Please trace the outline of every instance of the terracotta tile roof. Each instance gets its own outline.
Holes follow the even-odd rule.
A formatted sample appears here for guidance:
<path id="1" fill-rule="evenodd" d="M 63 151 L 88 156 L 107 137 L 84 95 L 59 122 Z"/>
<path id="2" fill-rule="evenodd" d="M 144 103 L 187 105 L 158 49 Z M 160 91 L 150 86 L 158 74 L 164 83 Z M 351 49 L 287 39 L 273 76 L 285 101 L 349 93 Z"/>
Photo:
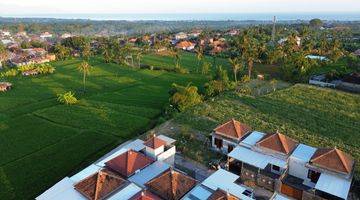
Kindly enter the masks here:
<path id="1" fill-rule="evenodd" d="M 238 200 L 240 199 L 220 189 L 218 189 L 207 199 L 210 200 Z"/>
<path id="2" fill-rule="evenodd" d="M 138 193 L 133 197 L 129 200 L 161 200 L 161 198 L 159 197 L 147 190 L 143 191 L 142 191 Z"/>
<path id="3" fill-rule="evenodd" d="M 145 142 L 144 141 L 144 145 L 153 149 L 156 149 L 162 146 L 165 146 L 166 145 L 166 141 L 163 140 L 155 136 L 152 137 Z"/>
<path id="4" fill-rule="evenodd" d="M 338 149 L 334 148 L 335 149 L 323 148 L 319 148 L 312 157 L 310 161 L 310 163 L 316 166 L 318 166 L 332 171 L 344 173 L 348 174 L 352 172 L 354 165 L 354 159 L 349 155 Z"/>
<path id="5" fill-rule="evenodd" d="M 167 200 L 179 200 L 195 186 L 197 182 L 192 178 L 179 172 L 169 169 L 160 175 L 156 177 L 147 183 L 145 184 L 152 192 L 156 194 L 160 197 Z"/>
<path id="6" fill-rule="evenodd" d="M 233 119 L 221 125 L 214 129 L 214 131 L 218 134 L 228 137 L 233 138 L 240 139 L 249 132 L 251 131 L 251 127 L 250 127 L 247 125 Z"/>
<path id="7" fill-rule="evenodd" d="M 103 199 L 110 195 L 110 194 L 126 184 L 126 181 L 119 176 L 112 172 L 108 170 L 104 169 L 84 179 L 78 183 L 74 186 L 76 190 L 86 197 L 87 199 L 94 200 L 98 200 Z"/>
<path id="8" fill-rule="evenodd" d="M 105 163 L 106 166 L 111 169 L 117 172 L 126 177 L 128 177 L 136 172 L 137 170 L 142 169 L 150 164 L 155 161 L 152 158 L 148 157 L 141 153 L 137 152 L 133 150 L 130 150 L 120 155 Z"/>
<path id="9" fill-rule="evenodd" d="M 189 41 L 183 41 L 179 43 L 176 45 L 178 48 L 187 48 L 193 46 L 195 46 L 195 44 Z"/>
<path id="10" fill-rule="evenodd" d="M 257 143 L 257 146 L 265 148 L 278 152 L 288 155 L 290 153 L 295 149 L 298 144 L 298 142 L 289 137 L 284 135 L 280 133 L 275 133 L 273 134 L 269 134 L 262 139 Z"/>

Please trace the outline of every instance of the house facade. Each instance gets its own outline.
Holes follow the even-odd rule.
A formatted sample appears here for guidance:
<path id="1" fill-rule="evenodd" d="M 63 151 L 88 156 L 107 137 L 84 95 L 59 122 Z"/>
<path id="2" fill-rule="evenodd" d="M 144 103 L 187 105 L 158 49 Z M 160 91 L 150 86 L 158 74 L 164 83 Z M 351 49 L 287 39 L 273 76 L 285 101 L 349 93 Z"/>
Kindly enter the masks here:
<path id="1" fill-rule="evenodd" d="M 223 153 L 226 154 L 232 151 L 240 142 L 246 135 L 250 133 L 251 129 L 249 126 L 233 119 L 231 119 L 231 120 L 215 128 L 211 134 L 211 143 L 212 149 Z"/>
<path id="2" fill-rule="evenodd" d="M 280 133 L 267 134 L 255 131 L 254 131 L 243 140 L 232 152 L 228 154 L 228 166 L 230 171 L 240 175 L 242 179 L 250 185 L 257 185 L 271 191 L 277 191 L 280 185 L 280 179 L 282 175 L 287 169 L 287 160 L 288 158 L 296 147 L 298 143 L 294 140 Z"/>

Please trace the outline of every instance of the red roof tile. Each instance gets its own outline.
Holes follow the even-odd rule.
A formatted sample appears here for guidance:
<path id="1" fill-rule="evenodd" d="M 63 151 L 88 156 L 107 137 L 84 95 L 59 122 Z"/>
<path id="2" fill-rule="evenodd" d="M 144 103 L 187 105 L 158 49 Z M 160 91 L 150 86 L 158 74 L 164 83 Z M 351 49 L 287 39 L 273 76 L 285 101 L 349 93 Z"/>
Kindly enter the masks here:
<path id="1" fill-rule="evenodd" d="M 147 190 L 143 191 L 142 191 L 138 193 L 133 197 L 129 200 L 161 200 L 161 198 L 159 197 Z"/>
<path id="2" fill-rule="evenodd" d="M 354 164 L 354 160 L 351 156 L 347 154 L 342 151 L 335 148 L 334 149 L 324 148 L 320 148 L 322 149 L 318 149 L 312 157 L 310 161 L 310 163 L 316 166 L 318 166 L 332 171 L 344 173 L 348 174 L 352 172 Z"/>
<path id="3" fill-rule="evenodd" d="M 119 176 L 108 170 L 104 169 L 84 179 L 78 183 L 74 186 L 77 191 L 78 191 L 88 199 L 93 200 L 98 200 L 103 199 L 105 198 L 118 189 L 126 184 L 126 181 Z"/>
<path id="4" fill-rule="evenodd" d="M 258 146 L 272 150 L 278 152 L 288 155 L 290 153 L 295 149 L 298 144 L 298 142 L 289 137 L 284 135 L 280 133 L 276 133 L 272 134 L 269 134 L 262 139 L 257 143 L 257 147 Z"/>
<path id="5" fill-rule="evenodd" d="M 120 155 L 105 163 L 106 166 L 111 169 L 117 172 L 126 177 L 128 177 L 136 172 L 137 170 L 142 169 L 150 164 L 155 161 L 152 158 L 148 157 L 141 153 L 137 152 L 133 150 L 130 150 Z"/>
<path id="6" fill-rule="evenodd" d="M 144 145 L 153 149 L 156 149 L 162 146 L 165 146 L 166 145 L 166 141 L 163 140 L 155 136 L 152 137 L 145 142 Z"/>
<path id="7" fill-rule="evenodd" d="M 214 129 L 214 131 L 218 134 L 228 137 L 233 138 L 240 139 L 249 132 L 251 131 L 251 128 L 247 125 L 233 119 L 221 125 Z"/>
<path id="8" fill-rule="evenodd" d="M 169 200 L 179 200 L 195 186 L 197 182 L 192 178 L 179 172 L 169 169 L 160 175 L 156 177 L 147 183 L 145 184 L 151 191 L 159 196 L 164 199 Z"/>
<path id="9" fill-rule="evenodd" d="M 240 199 L 220 189 L 218 189 L 207 199 L 210 200 L 238 200 Z"/>

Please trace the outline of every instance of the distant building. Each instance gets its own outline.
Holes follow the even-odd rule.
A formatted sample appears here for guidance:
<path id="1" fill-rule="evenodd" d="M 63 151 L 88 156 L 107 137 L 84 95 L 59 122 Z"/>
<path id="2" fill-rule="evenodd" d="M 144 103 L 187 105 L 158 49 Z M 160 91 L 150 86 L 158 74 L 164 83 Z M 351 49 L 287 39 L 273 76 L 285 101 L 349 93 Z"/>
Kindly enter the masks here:
<path id="1" fill-rule="evenodd" d="M 0 92 L 5 92 L 11 89 L 12 85 L 11 83 L 7 82 L 0 82 Z"/>
<path id="2" fill-rule="evenodd" d="M 176 46 L 177 48 L 185 50 L 190 51 L 195 49 L 195 46 L 196 44 L 189 41 L 183 41 L 176 44 Z"/>
<path id="3" fill-rule="evenodd" d="M 279 40 L 278 43 L 278 44 L 282 45 L 286 42 L 287 42 L 289 38 L 283 38 Z M 297 46 L 301 46 L 301 38 L 297 36 L 295 38 Z"/>
<path id="4" fill-rule="evenodd" d="M 183 40 L 188 38 L 188 34 L 187 34 L 183 32 L 180 32 L 176 34 L 175 37 L 176 40 Z"/>
<path id="5" fill-rule="evenodd" d="M 72 34 L 68 33 L 65 33 L 61 35 L 60 38 L 63 39 L 69 38 L 72 37 Z"/>
<path id="6" fill-rule="evenodd" d="M 48 32 L 45 32 L 41 34 L 40 37 L 42 39 L 46 39 L 51 38 L 54 36 Z"/>
<path id="7" fill-rule="evenodd" d="M 355 55 L 360 57 L 360 49 L 359 49 L 355 51 L 354 54 Z"/>

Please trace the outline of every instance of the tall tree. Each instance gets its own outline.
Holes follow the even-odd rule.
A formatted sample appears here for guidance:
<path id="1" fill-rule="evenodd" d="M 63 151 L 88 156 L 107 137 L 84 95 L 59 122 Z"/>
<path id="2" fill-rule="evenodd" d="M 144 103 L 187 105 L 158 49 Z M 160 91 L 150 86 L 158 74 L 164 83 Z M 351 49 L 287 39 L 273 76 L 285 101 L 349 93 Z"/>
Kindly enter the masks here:
<path id="1" fill-rule="evenodd" d="M 236 83 L 238 82 L 237 79 L 237 75 L 239 71 L 243 66 L 241 60 L 237 58 L 230 58 L 229 61 L 230 65 L 231 64 L 234 76 L 234 79 Z"/>
<path id="2" fill-rule="evenodd" d="M 79 72 L 81 72 L 83 76 L 83 90 L 85 93 L 86 85 L 86 76 L 90 74 L 91 66 L 87 63 L 89 62 L 83 61 L 77 68 Z"/>
<path id="3" fill-rule="evenodd" d="M 240 52 L 241 56 L 242 59 L 247 63 L 248 73 L 249 78 L 251 78 L 254 62 L 259 62 L 259 55 L 260 51 L 259 46 L 257 39 L 253 37 L 254 36 L 247 32 L 249 31 L 244 31 L 243 34 L 238 37 L 235 42 L 237 50 Z"/>
<path id="4" fill-rule="evenodd" d="M 202 61 L 204 57 L 204 53 L 203 49 L 201 45 L 199 45 L 195 50 L 197 59 L 198 61 L 198 67 L 197 71 L 199 71 L 199 70 L 202 66 Z"/>

